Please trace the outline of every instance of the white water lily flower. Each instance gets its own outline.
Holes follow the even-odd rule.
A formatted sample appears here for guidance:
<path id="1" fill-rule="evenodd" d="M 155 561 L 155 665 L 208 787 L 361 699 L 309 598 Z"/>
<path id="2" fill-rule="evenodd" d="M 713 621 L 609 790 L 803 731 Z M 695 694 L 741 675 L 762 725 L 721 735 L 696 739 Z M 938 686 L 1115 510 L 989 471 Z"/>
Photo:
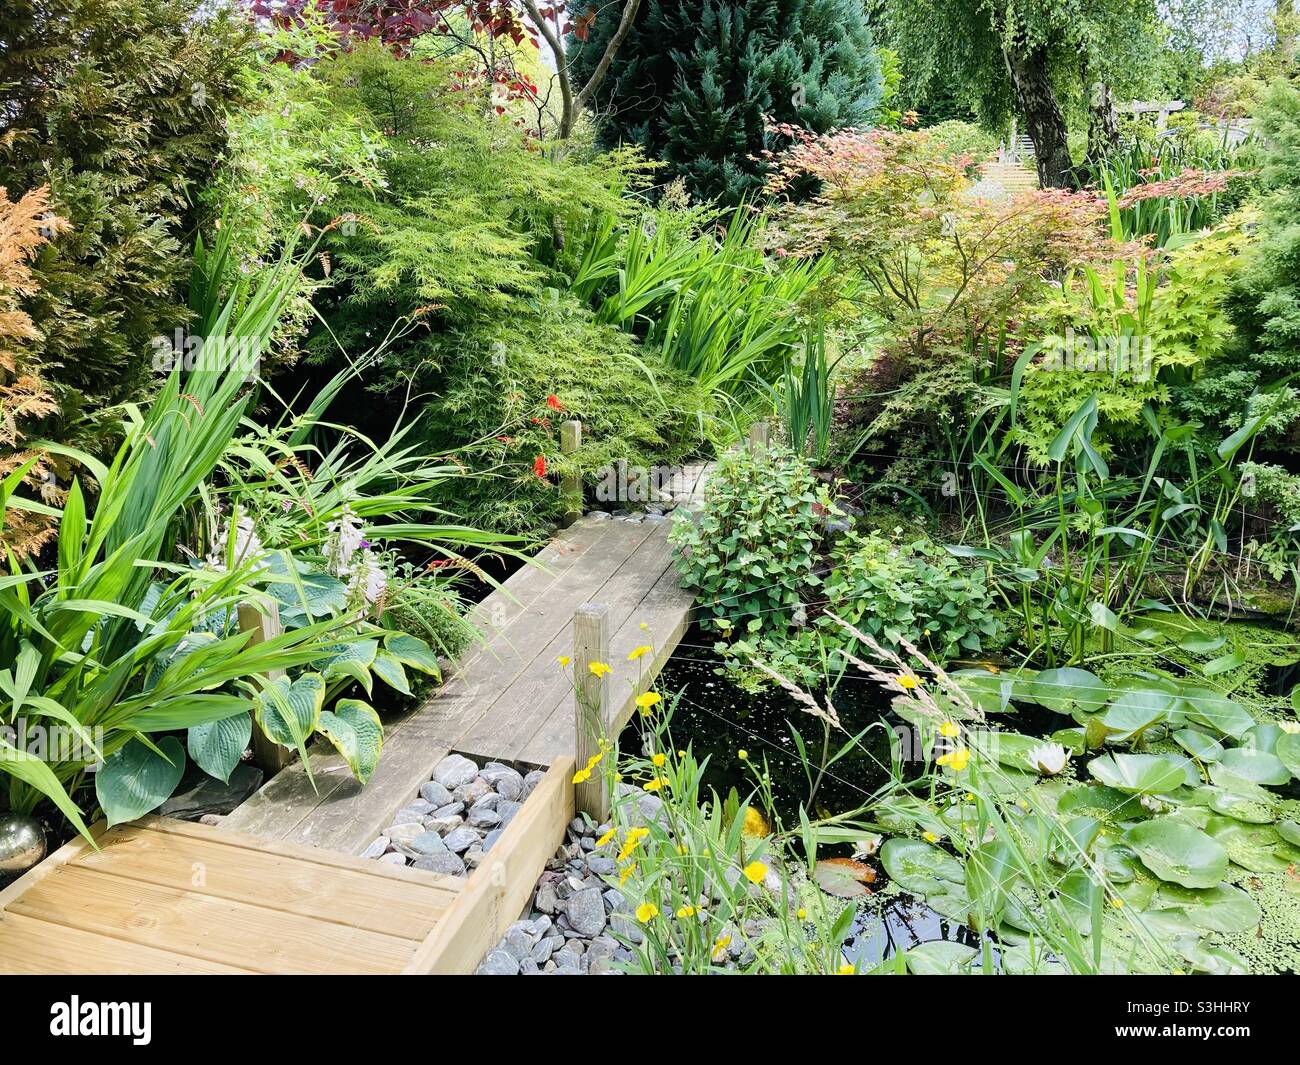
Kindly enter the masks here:
<path id="1" fill-rule="evenodd" d="M 1065 767 L 1068 761 L 1068 754 L 1064 746 L 1058 743 L 1046 742 L 1033 747 L 1026 753 L 1030 764 L 1042 775 L 1054 775 L 1060 773 Z"/>
<path id="2" fill-rule="evenodd" d="M 346 504 L 340 512 L 339 518 L 326 524 L 330 534 L 325 545 L 325 553 L 329 572 L 336 577 L 345 577 L 350 574 L 353 555 L 366 544 L 361 532 L 363 523 Z"/>
<path id="3" fill-rule="evenodd" d="M 1300 721 L 1294 722 L 1289 721 L 1285 722 L 1280 722 L 1279 726 L 1282 731 L 1289 734 L 1300 734 Z"/>

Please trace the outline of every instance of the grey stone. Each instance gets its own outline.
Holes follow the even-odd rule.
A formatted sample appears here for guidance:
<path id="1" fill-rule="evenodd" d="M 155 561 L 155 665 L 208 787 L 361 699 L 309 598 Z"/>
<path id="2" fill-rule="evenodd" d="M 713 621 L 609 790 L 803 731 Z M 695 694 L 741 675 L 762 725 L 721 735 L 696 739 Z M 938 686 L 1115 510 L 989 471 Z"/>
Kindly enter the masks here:
<path id="1" fill-rule="evenodd" d="M 415 822 L 391 825 L 382 833 L 395 843 L 409 843 L 421 835 L 425 833 L 426 829 L 419 821 Z"/>
<path id="2" fill-rule="evenodd" d="M 522 930 L 516 929 L 507 933 L 502 943 L 505 949 L 521 961 L 533 955 L 534 944 L 530 936 Z M 548 960 L 549 955 L 545 958 L 538 959 L 542 961 Z"/>
<path id="3" fill-rule="evenodd" d="M 487 854 L 500 837 L 503 831 L 498 828 L 488 832 L 483 840 L 482 847 L 482 853 Z"/>
<path id="4" fill-rule="evenodd" d="M 454 789 L 474 779 L 479 773 L 478 765 L 461 755 L 453 754 L 442 759 L 434 769 L 432 779 L 450 790 Z"/>
<path id="5" fill-rule="evenodd" d="M 463 818 L 454 815 L 449 817 L 429 817 L 424 820 L 425 829 L 436 832 L 445 836 L 463 826 Z"/>
<path id="6" fill-rule="evenodd" d="M 566 915 L 574 930 L 585 936 L 595 936 L 604 930 L 606 922 L 605 910 L 600 889 L 591 888 L 577 891 L 569 899 L 566 906 Z"/>
<path id="7" fill-rule="evenodd" d="M 519 971 L 519 975 L 537 975 L 542 972 L 538 964 L 533 958 L 529 957 L 522 960 L 520 964 Z"/>
<path id="8" fill-rule="evenodd" d="M 477 868 L 481 863 L 483 856 L 483 852 L 480 846 L 472 846 L 461 856 L 465 863 L 470 868 Z"/>
<path id="9" fill-rule="evenodd" d="M 604 891 L 603 895 L 605 903 L 610 912 L 618 913 L 621 912 L 629 912 L 629 906 L 622 892 L 615 888 L 610 888 Z"/>
<path id="10" fill-rule="evenodd" d="M 436 780 L 432 780 L 420 786 L 420 796 L 435 808 L 443 806 L 452 801 L 451 792 Z"/>
<path id="11" fill-rule="evenodd" d="M 557 946 L 557 941 L 563 942 L 562 937 L 545 937 L 532 948 L 531 956 L 538 965 L 543 965 L 550 960 Z"/>
<path id="12" fill-rule="evenodd" d="M 489 952 L 476 971 L 476 975 L 517 975 L 519 971 L 519 960 L 505 950 L 498 949 Z"/>
<path id="13" fill-rule="evenodd" d="M 399 852 L 390 852 L 381 856 L 378 861 L 385 864 L 402 865 L 406 865 L 406 857 Z"/>
<path id="14" fill-rule="evenodd" d="M 444 849 L 443 851 L 418 858 L 414 864 L 415 868 L 453 876 L 463 876 L 466 872 L 465 862 L 458 856 Z"/>
<path id="15" fill-rule="evenodd" d="M 588 860 L 588 867 L 591 872 L 599 876 L 609 876 L 614 874 L 616 870 L 616 864 L 613 859 L 601 856 L 593 855 Z"/>
<path id="16" fill-rule="evenodd" d="M 545 914 L 553 915 L 556 911 L 558 899 L 554 885 L 544 882 L 538 886 L 534 901 L 535 908 Z"/>
<path id="17" fill-rule="evenodd" d="M 387 850 L 389 845 L 389 839 L 385 836 L 380 836 L 368 846 L 362 853 L 361 857 L 369 859 L 377 858 L 384 854 Z"/>
<path id="18" fill-rule="evenodd" d="M 609 922 L 611 930 L 621 935 L 632 944 L 640 944 L 644 938 L 641 930 L 636 921 L 630 915 L 619 913 L 610 915 Z"/>
<path id="19" fill-rule="evenodd" d="M 513 801 L 518 800 L 522 794 L 524 786 L 524 778 L 515 770 L 499 763 L 489 763 L 483 770 L 481 774 L 491 785 L 495 791 L 505 799 Z"/>
<path id="20" fill-rule="evenodd" d="M 423 799 L 417 799 L 403 807 L 393 818 L 393 822 L 402 822 L 420 820 L 430 814 L 436 809 L 436 805 Z"/>
<path id="21" fill-rule="evenodd" d="M 508 825 L 522 807 L 522 803 L 515 801 L 500 798 L 495 806 L 496 811 L 500 819 L 500 824 L 502 828 Z"/>
<path id="22" fill-rule="evenodd" d="M 453 792 L 453 800 L 471 806 L 484 798 L 495 794 L 489 782 L 481 777 L 475 777 L 474 779 L 457 787 Z"/>
<path id="23" fill-rule="evenodd" d="M 472 846 L 480 842 L 480 835 L 471 828 L 461 826 L 447 834 L 444 840 L 445 847 L 456 854 L 463 854 Z"/>
<path id="24" fill-rule="evenodd" d="M 409 846 L 419 855 L 424 856 L 446 852 L 448 848 L 442 837 L 435 832 L 426 831 L 410 842 Z"/>
<path id="25" fill-rule="evenodd" d="M 464 811 L 465 807 L 463 803 L 457 802 L 452 802 L 436 809 L 431 816 L 438 819 L 461 815 Z"/>
<path id="26" fill-rule="evenodd" d="M 479 805 L 470 810 L 467 819 L 469 825 L 479 828 L 490 829 L 497 826 L 500 821 L 500 816 L 495 809 Z"/>

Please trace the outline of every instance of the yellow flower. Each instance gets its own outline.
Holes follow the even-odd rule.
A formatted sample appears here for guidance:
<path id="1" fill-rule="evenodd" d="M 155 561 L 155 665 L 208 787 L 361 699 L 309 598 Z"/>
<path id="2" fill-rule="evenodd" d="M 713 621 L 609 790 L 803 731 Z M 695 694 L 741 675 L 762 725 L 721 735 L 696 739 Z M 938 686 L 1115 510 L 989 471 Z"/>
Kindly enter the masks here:
<path id="1" fill-rule="evenodd" d="M 594 661 L 588 664 L 591 674 L 599 678 L 611 672 L 611 667 L 605 662 Z"/>
<path id="2" fill-rule="evenodd" d="M 771 834 L 771 829 L 763 815 L 760 811 L 751 806 L 746 808 L 742 828 L 742 835 L 752 838 L 760 838 Z"/>
<path id="3" fill-rule="evenodd" d="M 656 792 L 666 786 L 669 782 L 667 778 L 663 777 L 658 777 L 643 785 L 643 790 L 650 792 Z"/>
<path id="4" fill-rule="evenodd" d="M 804 920 L 807 916 L 807 912 L 805 908 L 801 907 L 797 911 L 796 915 L 799 920 Z"/>
<path id="5" fill-rule="evenodd" d="M 635 863 L 627 865 L 621 872 L 619 879 L 620 886 L 625 883 L 635 871 Z"/>
<path id="6" fill-rule="evenodd" d="M 679 750 L 676 752 L 678 759 L 685 759 L 687 756 L 687 752 L 684 750 Z"/>
<path id="7" fill-rule="evenodd" d="M 654 649 L 649 645 L 642 645 L 635 648 L 628 656 L 628 661 L 633 661 L 639 659 Z"/>
<path id="8" fill-rule="evenodd" d="M 639 707 L 643 715 L 648 715 L 656 705 L 662 702 L 662 697 L 656 692 L 646 692 L 636 697 L 635 702 L 636 706 Z"/>
<path id="9" fill-rule="evenodd" d="M 923 838 L 928 842 L 933 844 L 939 842 L 939 838 L 933 831 L 927 831 L 923 834 Z"/>
<path id="10" fill-rule="evenodd" d="M 895 678 L 898 684 L 905 690 L 911 690 L 916 688 L 920 682 L 918 678 L 909 674 L 902 674 Z"/>
<path id="11" fill-rule="evenodd" d="M 592 774 L 590 769 L 585 768 L 575 772 L 571 782 L 574 784 L 580 784 L 590 779 Z"/>
<path id="12" fill-rule="evenodd" d="M 653 904 L 648 902 L 644 902 L 637 907 L 635 914 L 639 922 L 644 923 L 648 922 L 658 915 L 659 911 L 657 907 Z"/>
<path id="13" fill-rule="evenodd" d="M 949 721 L 944 721 L 939 727 L 939 735 L 945 738 L 954 738 L 958 736 L 960 732 L 959 726 L 955 722 Z"/>
<path id="14" fill-rule="evenodd" d="M 639 623 L 639 628 L 643 631 L 647 631 L 649 627 L 646 622 L 643 621 Z"/>
<path id="15" fill-rule="evenodd" d="M 768 871 L 768 867 L 763 863 L 759 861 L 753 861 L 743 869 L 744 876 L 755 884 L 761 884 L 764 880 Z"/>
<path id="16" fill-rule="evenodd" d="M 691 917 L 695 915 L 696 911 L 695 907 L 690 905 L 686 905 L 679 908 L 676 912 L 676 916 L 683 919 Z"/>
<path id="17" fill-rule="evenodd" d="M 623 775 L 620 773 L 616 773 L 614 778 L 616 782 L 621 783 L 623 780 Z"/>
<path id="18" fill-rule="evenodd" d="M 997 674 L 1000 673 L 1000 668 L 996 666 L 991 664 L 985 664 L 984 667 L 987 671 L 993 674 Z"/>
<path id="19" fill-rule="evenodd" d="M 837 975 L 854 975 L 856 970 L 854 965 L 849 963 L 843 963 L 837 971 Z"/>
<path id="20" fill-rule="evenodd" d="M 655 767 L 664 767 L 668 758 L 662 753 L 657 753 L 652 756 L 652 762 Z"/>
<path id="21" fill-rule="evenodd" d="M 617 832 L 617 828 L 612 828 L 596 841 L 596 848 L 598 849 L 610 843 L 615 837 Z"/>
<path id="22" fill-rule="evenodd" d="M 560 655 L 557 659 L 558 664 L 562 667 L 566 667 L 570 664 L 571 660 L 570 656 L 566 655 Z"/>
<path id="23" fill-rule="evenodd" d="M 627 859 L 638 846 L 643 838 L 648 835 L 648 829 L 639 826 L 629 829 L 617 859 L 621 862 Z"/>
<path id="24" fill-rule="evenodd" d="M 968 765 L 970 754 L 969 749 L 960 747 L 936 758 L 936 764 L 948 767 L 957 772 L 964 770 Z"/>
<path id="25" fill-rule="evenodd" d="M 744 749 L 739 749 L 737 753 L 738 758 L 742 761 L 746 761 L 748 758 L 748 752 Z"/>
<path id="26" fill-rule="evenodd" d="M 729 935 L 720 936 L 716 939 L 712 949 L 712 956 L 714 961 L 720 961 L 725 957 L 727 949 L 733 938 Z"/>
<path id="27" fill-rule="evenodd" d="M 1122 898 L 1118 896 L 1115 896 L 1110 899 L 1110 903 L 1112 907 L 1118 909 L 1123 908 L 1124 902 Z"/>
<path id="28" fill-rule="evenodd" d="M 678 844 L 676 848 L 676 853 L 680 856 L 685 856 L 688 852 L 688 848 L 682 844 Z"/>

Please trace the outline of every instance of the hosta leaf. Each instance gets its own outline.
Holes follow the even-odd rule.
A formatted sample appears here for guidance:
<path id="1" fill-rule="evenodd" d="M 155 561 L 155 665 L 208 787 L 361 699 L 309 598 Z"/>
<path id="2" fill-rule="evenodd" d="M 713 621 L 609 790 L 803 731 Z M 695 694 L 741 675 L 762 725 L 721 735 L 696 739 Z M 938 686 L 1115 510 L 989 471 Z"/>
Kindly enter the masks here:
<path id="1" fill-rule="evenodd" d="M 1188 824 L 1170 817 L 1161 817 L 1135 825 L 1126 833 L 1125 840 L 1146 867 L 1162 879 L 1189 888 L 1209 888 L 1217 886 L 1227 874 L 1229 859 L 1226 849 L 1211 836 Z"/>
<path id="2" fill-rule="evenodd" d="M 257 722 L 267 736 L 275 742 L 288 747 L 294 747 L 304 754 L 306 742 L 316 729 L 325 691 L 324 680 L 317 674 L 304 674 L 290 683 L 286 678 L 279 678 L 268 683 L 255 699 L 255 713 Z"/>
<path id="3" fill-rule="evenodd" d="M 367 704 L 359 700 L 340 699 L 333 710 L 321 711 L 317 728 L 339 751 L 360 783 L 366 783 L 378 762 L 383 744 L 383 728 L 378 714 Z"/>
<path id="4" fill-rule="evenodd" d="M 238 763 L 251 738 L 252 720 L 248 713 L 244 713 L 205 724 L 193 726 L 187 732 L 187 748 L 190 756 L 197 765 L 211 776 L 228 783 L 230 774 Z"/>
<path id="5" fill-rule="evenodd" d="M 321 669 L 326 680 L 331 680 L 340 677 L 350 677 L 358 682 L 368 694 L 372 692 L 371 667 L 379 650 L 378 640 L 364 639 L 353 641 L 333 647 L 329 657 L 316 664 Z"/>
<path id="6" fill-rule="evenodd" d="M 417 669 L 441 679 L 441 671 L 437 661 L 437 657 L 429 645 L 419 638 L 406 633 L 390 632 L 384 639 L 384 647 L 391 655 L 404 665 Z"/>
<path id="7" fill-rule="evenodd" d="M 176 736 L 163 736 L 156 745 L 164 757 L 134 738 L 107 758 L 95 776 L 96 796 L 110 826 L 134 820 L 155 809 L 171 795 L 183 775 L 185 764 L 185 752 Z"/>
<path id="8" fill-rule="evenodd" d="M 412 695 L 408 680 L 402 662 L 386 650 L 380 650 L 376 655 L 370 670 L 388 685 L 403 694 Z"/>

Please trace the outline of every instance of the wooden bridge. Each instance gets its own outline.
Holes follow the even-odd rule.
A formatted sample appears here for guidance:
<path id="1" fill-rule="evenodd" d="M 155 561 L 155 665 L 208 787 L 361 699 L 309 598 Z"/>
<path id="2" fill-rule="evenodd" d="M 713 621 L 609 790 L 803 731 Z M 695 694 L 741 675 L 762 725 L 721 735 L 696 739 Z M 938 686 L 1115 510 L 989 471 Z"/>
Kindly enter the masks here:
<path id="1" fill-rule="evenodd" d="M 368 785 L 360 787 L 332 747 L 317 744 L 311 752 L 312 779 L 300 764 L 288 765 L 217 828 L 154 817 L 106 831 L 97 827 L 98 852 L 80 839 L 66 846 L 0 893 L 0 972 L 40 973 L 219 972 L 470 972 L 521 911 L 547 860 L 562 841 L 574 809 L 573 768 L 577 737 L 572 676 L 557 660 L 575 653 L 574 618 L 578 610 L 596 601 L 605 646 L 593 649 L 609 663 L 605 732 L 615 736 L 691 622 L 692 604 L 672 565 L 668 519 L 654 514 L 636 522 L 603 514 L 582 517 L 478 606 L 470 618 L 481 636 L 444 685 L 420 705 L 385 720 L 385 745 Z M 356 858 L 411 798 L 449 752 L 547 769 L 547 773 L 479 867 L 465 880 Z M 673 502 L 689 507 L 701 498 L 709 467 L 688 467 L 674 485 Z M 632 649 L 649 644 L 653 652 L 628 660 Z"/>

